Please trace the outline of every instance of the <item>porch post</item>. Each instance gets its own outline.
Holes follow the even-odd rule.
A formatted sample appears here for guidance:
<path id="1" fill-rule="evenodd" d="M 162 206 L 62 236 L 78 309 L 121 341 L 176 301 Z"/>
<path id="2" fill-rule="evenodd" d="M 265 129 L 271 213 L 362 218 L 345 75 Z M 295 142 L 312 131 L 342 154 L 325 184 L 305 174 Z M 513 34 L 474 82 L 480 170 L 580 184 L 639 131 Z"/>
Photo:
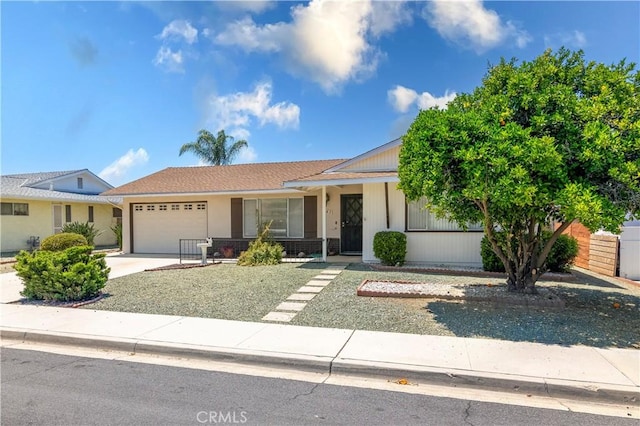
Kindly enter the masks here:
<path id="1" fill-rule="evenodd" d="M 323 262 L 327 262 L 327 213 L 326 186 L 323 185 L 322 188 L 321 204 L 322 208 L 321 220 L 322 224 L 322 258 Z"/>

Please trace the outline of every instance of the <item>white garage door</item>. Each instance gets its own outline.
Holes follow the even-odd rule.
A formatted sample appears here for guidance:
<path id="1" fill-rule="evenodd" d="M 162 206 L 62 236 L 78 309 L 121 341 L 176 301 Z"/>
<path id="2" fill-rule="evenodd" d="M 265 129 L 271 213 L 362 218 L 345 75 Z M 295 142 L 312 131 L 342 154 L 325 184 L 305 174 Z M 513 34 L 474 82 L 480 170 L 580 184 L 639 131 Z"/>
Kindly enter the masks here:
<path id="1" fill-rule="evenodd" d="M 133 205 L 133 253 L 158 253 L 175 254 L 179 253 L 179 239 L 203 239 L 207 237 L 207 202 L 196 202 L 190 203 L 180 202 L 178 203 L 146 203 Z"/>

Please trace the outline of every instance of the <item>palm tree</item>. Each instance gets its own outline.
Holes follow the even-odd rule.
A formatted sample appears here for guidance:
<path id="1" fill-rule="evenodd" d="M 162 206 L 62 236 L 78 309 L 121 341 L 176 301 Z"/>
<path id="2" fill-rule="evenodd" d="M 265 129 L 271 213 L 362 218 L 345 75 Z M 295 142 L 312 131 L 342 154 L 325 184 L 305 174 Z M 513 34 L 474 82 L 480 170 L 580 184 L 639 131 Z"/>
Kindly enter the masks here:
<path id="1" fill-rule="evenodd" d="M 196 142 L 190 142 L 183 145 L 180 149 L 179 156 L 186 152 L 191 152 L 203 161 L 212 165 L 226 165 L 231 164 L 233 160 L 237 155 L 241 149 L 248 146 L 247 141 L 243 140 L 235 141 L 233 137 L 225 134 L 225 130 L 220 130 L 215 138 L 210 131 L 203 129 L 199 131 Z"/>

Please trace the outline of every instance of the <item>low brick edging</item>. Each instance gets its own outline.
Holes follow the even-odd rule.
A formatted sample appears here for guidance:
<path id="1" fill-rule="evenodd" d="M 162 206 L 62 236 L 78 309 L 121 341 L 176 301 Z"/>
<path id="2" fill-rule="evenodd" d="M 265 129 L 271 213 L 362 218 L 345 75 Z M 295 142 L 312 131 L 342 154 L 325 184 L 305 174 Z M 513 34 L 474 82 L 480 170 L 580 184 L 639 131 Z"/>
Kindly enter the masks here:
<path id="1" fill-rule="evenodd" d="M 465 287 L 481 291 L 488 294 L 451 294 L 450 292 L 409 290 L 405 291 L 397 289 L 405 285 L 420 286 L 418 285 L 433 286 L 427 283 L 399 281 L 371 280 L 365 279 L 357 288 L 356 292 L 357 296 L 372 297 L 422 298 L 456 301 L 486 302 L 498 305 L 514 305 L 530 307 L 540 307 L 560 309 L 565 308 L 565 301 L 558 296 L 551 288 L 538 288 L 539 293 L 535 295 L 508 293 L 505 286 L 480 285 L 442 285 L 438 284 L 434 286 L 442 286 L 446 290 L 447 286 L 453 289 L 459 289 Z M 366 288 L 372 283 L 383 284 L 389 284 L 389 290 L 371 289 Z"/>

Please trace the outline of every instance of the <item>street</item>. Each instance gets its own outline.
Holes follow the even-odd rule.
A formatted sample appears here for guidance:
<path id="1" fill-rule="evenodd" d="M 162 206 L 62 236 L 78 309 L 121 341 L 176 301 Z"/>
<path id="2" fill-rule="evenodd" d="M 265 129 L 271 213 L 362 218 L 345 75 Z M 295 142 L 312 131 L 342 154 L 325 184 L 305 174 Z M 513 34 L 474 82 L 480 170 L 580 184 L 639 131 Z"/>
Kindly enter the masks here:
<path id="1" fill-rule="evenodd" d="M 273 424 L 277 425 L 332 424 L 358 425 L 362 424 L 479 425 L 612 425 L 637 424 L 637 420 L 572 412 L 387 391 L 227 373 L 142 363 L 72 356 L 4 347 L 2 351 L 1 372 L 2 397 L 1 420 L 2 425 L 39 424 L 89 425 L 112 424 L 153 424 L 157 425 L 192 424 Z"/>

